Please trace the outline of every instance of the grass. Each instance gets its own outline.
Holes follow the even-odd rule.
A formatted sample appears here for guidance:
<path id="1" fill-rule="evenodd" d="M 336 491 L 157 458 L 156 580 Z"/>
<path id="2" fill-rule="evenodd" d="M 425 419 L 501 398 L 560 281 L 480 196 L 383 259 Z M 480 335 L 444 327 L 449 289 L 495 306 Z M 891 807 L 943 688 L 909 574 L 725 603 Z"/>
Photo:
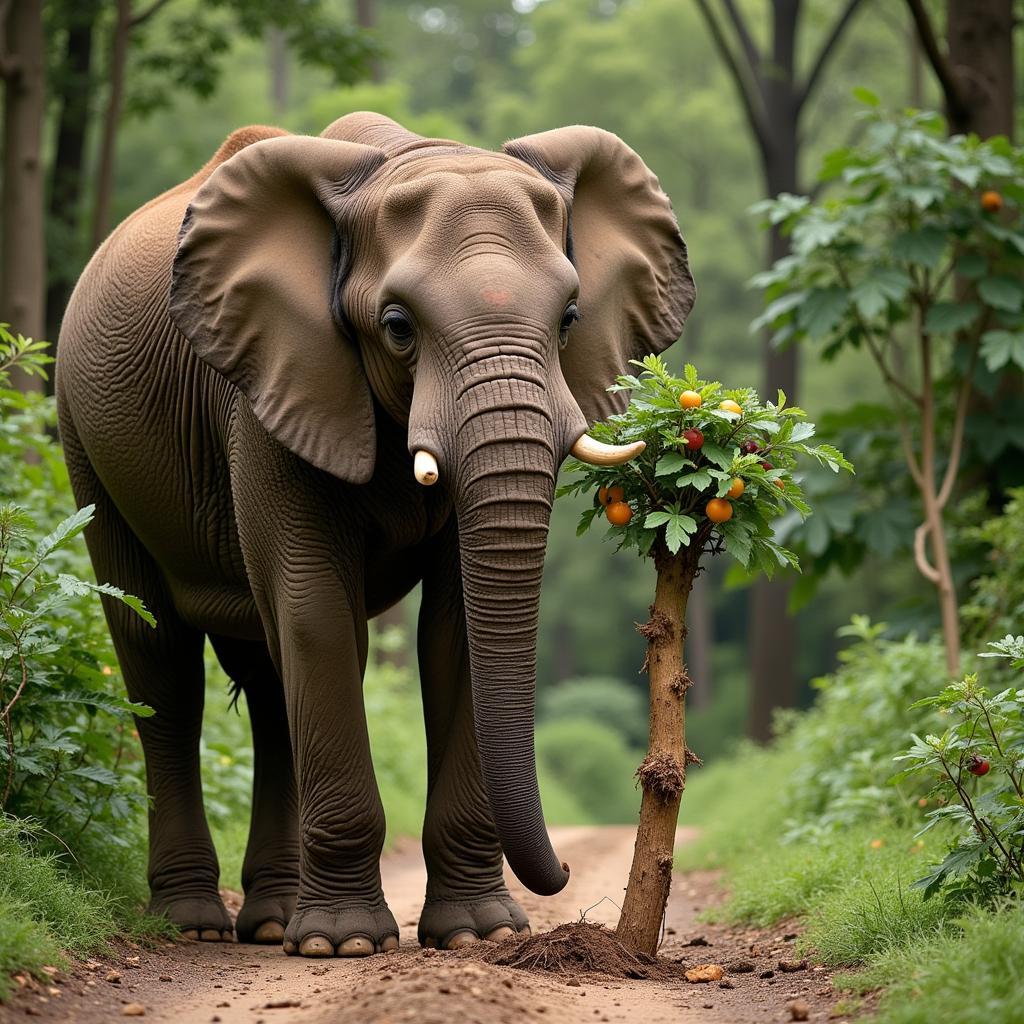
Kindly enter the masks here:
<path id="1" fill-rule="evenodd" d="M 943 854 L 946 838 L 937 828 L 916 841 L 914 824 L 893 820 L 855 826 L 789 843 L 783 842 L 786 814 L 785 789 L 799 758 L 787 749 L 741 747 L 733 757 L 693 773 L 682 803 L 682 822 L 701 828 L 700 839 L 682 849 L 676 861 L 682 869 L 722 868 L 730 898 L 710 914 L 720 921 L 764 926 L 795 915 L 804 918 L 805 930 L 799 946 L 830 966 L 854 969 L 836 978 L 836 988 L 851 993 L 844 1001 L 852 1007 L 863 992 L 885 987 L 876 1024 L 932 1024 L 937 1020 L 971 1024 L 1024 1024 L 1024 909 L 1019 904 L 994 912 L 970 907 L 961 918 L 938 898 L 926 901 L 908 884 Z"/>
<path id="2" fill-rule="evenodd" d="M 96 877 L 84 876 L 69 859 L 38 852 L 39 827 L 8 817 L 0 817 L 0 1001 L 11 992 L 10 973 L 19 970 L 39 975 L 43 966 L 63 964 L 66 954 L 81 955 L 103 950 L 113 937 L 143 938 L 170 933 L 164 920 L 147 915 L 132 895 L 117 895 Z M 100 876 L 107 874 L 118 861 L 97 864 Z"/>

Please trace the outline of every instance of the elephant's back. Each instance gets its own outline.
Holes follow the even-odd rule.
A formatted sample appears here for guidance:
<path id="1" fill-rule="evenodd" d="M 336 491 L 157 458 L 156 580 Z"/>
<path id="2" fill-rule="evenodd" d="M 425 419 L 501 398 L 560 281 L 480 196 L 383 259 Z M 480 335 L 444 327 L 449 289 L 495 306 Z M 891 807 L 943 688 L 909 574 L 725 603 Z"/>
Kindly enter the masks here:
<path id="1" fill-rule="evenodd" d="M 275 129 L 245 129 L 232 135 L 198 174 L 139 208 L 113 231 L 81 274 L 66 312 L 58 344 L 56 383 L 62 431 L 73 429 L 89 464 L 131 528 L 168 572 L 181 573 L 187 565 L 202 577 L 215 565 L 221 575 L 245 579 L 237 547 L 224 442 L 237 393 L 231 385 L 200 361 L 168 315 L 168 299 L 179 228 L 189 202 L 212 171 L 245 145 L 282 133 Z"/>

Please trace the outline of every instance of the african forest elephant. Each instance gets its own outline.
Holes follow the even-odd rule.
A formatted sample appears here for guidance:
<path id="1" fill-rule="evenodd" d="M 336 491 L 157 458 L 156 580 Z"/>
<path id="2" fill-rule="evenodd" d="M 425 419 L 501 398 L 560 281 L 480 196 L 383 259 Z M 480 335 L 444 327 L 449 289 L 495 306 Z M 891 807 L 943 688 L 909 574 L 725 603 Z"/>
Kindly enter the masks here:
<path id="1" fill-rule="evenodd" d="M 60 424 L 77 501 L 98 506 L 87 540 L 97 576 L 145 598 L 159 622 L 154 631 L 113 603 L 105 608 L 129 694 L 157 712 L 139 723 L 151 796 L 149 880 L 153 905 L 193 938 L 229 939 L 233 927 L 218 894 L 218 863 L 204 816 L 198 754 L 204 687 L 204 636 L 249 704 L 255 748 L 254 803 L 243 872 L 245 902 L 235 926 L 239 941 L 283 942 L 285 951 L 309 956 L 360 955 L 397 946 L 399 930 L 382 894 L 378 863 L 386 826 L 371 763 L 361 692 L 369 620 L 423 581 L 418 648 L 428 747 L 428 794 L 422 838 L 428 878 L 418 940 L 444 948 L 526 930 L 528 921 L 503 884 L 502 856 L 531 891 L 552 895 L 568 878 L 547 837 L 536 781 L 533 728 L 538 601 L 556 470 L 570 450 L 586 461 L 622 462 L 636 451 L 599 444 L 585 434 L 588 424 L 616 409 L 605 388 L 633 357 L 668 347 L 678 336 L 695 297 L 685 249 L 667 197 L 640 158 L 614 135 L 592 127 L 570 127 L 512 141 L 497 153 L 415 135 L 383 116 L 359 112 L 337 120 L 318 138 L 254 126 L 232 134 L 202 171 L 131 214 L 99 249 L 77 284 L 60 336 L 57 375 Z"/>

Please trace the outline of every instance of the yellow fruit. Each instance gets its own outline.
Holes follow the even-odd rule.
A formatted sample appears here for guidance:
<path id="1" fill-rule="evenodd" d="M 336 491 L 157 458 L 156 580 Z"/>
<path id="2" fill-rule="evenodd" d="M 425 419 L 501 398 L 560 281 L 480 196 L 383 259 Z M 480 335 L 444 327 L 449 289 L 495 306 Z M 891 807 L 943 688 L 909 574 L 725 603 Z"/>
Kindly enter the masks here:
<path id="1" fill-rule="evenodd" d="M 741 406 L 730 398 L 720 403 L 719 408 L 725 411 L 734 413 L 741 416 L 743 411 Z"/>
<path id="2" fill-rule="evenodd" d="M 682 409 L 690 409 L 699 407 L 702 403 L 702 399 L 699 392 L 688 390 L 681 393 L 679 397 L 679 403 Z"/>

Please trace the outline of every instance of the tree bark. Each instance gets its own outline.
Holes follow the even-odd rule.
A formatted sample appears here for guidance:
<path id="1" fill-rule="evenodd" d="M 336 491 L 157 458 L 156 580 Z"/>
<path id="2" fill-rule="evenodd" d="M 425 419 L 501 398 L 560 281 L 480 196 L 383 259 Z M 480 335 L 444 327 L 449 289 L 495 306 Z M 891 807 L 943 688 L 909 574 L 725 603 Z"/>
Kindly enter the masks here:
<path id="1" fill-rule="evenodd" d="M 354 0 L 354 7 L 356 24 L 362 29 L 375 29 L 377 22 L 376 0 Z M 370 76 L 372 81 L 376 83 L 383 81 L 383 70 L 380 60 L 374 58 L 370 64 Z"/>
<path id="2" fill-rule="evenodd" d="M 92 247 L 97 248 L 105 238 L 109 229 L 111 201 L 115 169 L 117 135 L 124 98 L 124 82 L 128 43 L 132 24 L 131 0 L 117 0 L 116 18 L 111 39 L 108 95 L 104 114 L 96 183 L 92 236 Z"/>
<path id="3" fill-rule="evenodd" d="M 275 111 L 279 116 L 288 108 L 290 89 L 287 42 L 284 32 L 279 26 L 271 25 L 266 31 L 270 77 L 270 97 Z"/>
<path id="4" fill-rule="evenodd" d="M 947 36 L 948 58 L 960 90 L 961 101 L 956 111 L 950 111 L 950 130 L 955 133 L 974 132 L 984 139 L 998 134 L 1013 138 L 1015 92 L 1013 34 L 1014 25 L 1013 0 L 947 0 Z"/>
<path id="5" fill-rule="evenodd" d="M 688 756 L 685 741 L 685 693 L 691 684 L 683 666 L 686 609 L 704 542 L 696 536 L 691 544 L 672 556 L 659 540 L 654 557 L 657 574 L 656 592 L 649 622 L 638 628 L 648 641 L 646 664 L 650 687 L 650 725 L 648 755 L 636 772 L 642 787 L 642 804 L 632 864 L 616 935 L 622 943 L 652 956 L 656 954 L 671 884 L 675 836 Z"/>
<path id="6" fill-rule="evenodd" d="M 44 337 L 45 256 L 44 187 L 42 152 L 42 133 L 45 110 L 45 56 L 41 0 L 17 0 L 1 9 L 4 39 L 0 54 L 4 80 L 3 181 L 0 203 L 0 319 L 10 322 L 14 330 L 40 340 Z M 17 387 L 39 389 L 41 379 L 17 373 Z"/>
<path id="7" fill-rule="evenodd" d="M 52 228 L 46 299 L 46 336 L 56 345 L 65 306 L 81 265 L 80 216 L 85 175 L 86 141 L 93 87 L 91 70 L 94 30 L 99 4 L 82 0 L 70 15 L 61 65 L 62 73 L 57 85 L 60 109 L 53 164 L 51 172 L 48 216 Z"/>

